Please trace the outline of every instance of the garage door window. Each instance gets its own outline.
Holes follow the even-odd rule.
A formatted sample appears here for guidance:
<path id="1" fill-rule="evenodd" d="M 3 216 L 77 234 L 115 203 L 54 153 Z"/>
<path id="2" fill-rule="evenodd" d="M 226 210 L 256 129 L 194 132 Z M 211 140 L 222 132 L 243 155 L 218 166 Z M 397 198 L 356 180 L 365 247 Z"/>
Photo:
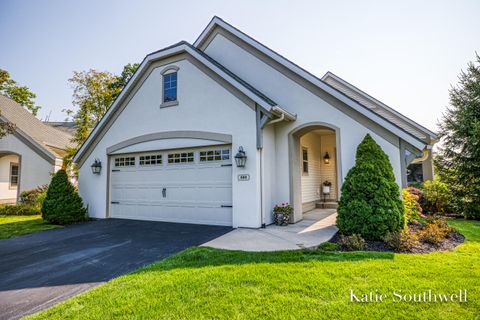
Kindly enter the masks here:
<path id="1" fill-rule="evenodd" d="M 135 157 L 118 157 L 120 158 L 115 158 L 115 167 L 120 167 L 135 166 Z"/>
<path id="2" fill-rule="evenodd" d="M 154 155 L 150 155 L 140 156 L 139 159 L 139 163 L 141 166 L 156 165 L 161 165 L 162 163 L 162 155 L 160 154 L 156 154 Z"/>
<path id="3" fill-rule="evenodd" d="M 194 153 L 192 152 L 186 152 L 182 153 L 174 153 L 168 154 L 168 162 L 169 164 L 188 163 L 193 163 L 194 161 Z"/>
<path id="4" fill-rule="evenodd" d="M 216 161 L 229 160 L 230 158 L 230 150 L 228 149 L 216 149 L 218 150 L 214 150 L 202 151 L 200 153 L 200 162 L 207 162 Z"/>

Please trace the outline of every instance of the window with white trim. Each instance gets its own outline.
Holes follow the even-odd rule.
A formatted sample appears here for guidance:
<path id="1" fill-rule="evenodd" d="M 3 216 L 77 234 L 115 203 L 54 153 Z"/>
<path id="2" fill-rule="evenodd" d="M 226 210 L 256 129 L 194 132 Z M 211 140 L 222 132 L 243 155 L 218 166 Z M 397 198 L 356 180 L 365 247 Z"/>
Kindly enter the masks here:
<path id="1" fill-rule="evenodd" d="M 215 149 L 217 150 L 212 150 L 200 151 L 200 162 L 207 162 L 216 161 L 229 160 L 230 158 L 230 150 L 228 149 Z"/>
<path id="2" fill-rule="evenodd" d="M 168 156 L 168 162 L 169 164 L 188 163 L 193 163 L 194 161 L 194 153 L 192 152 L 183 152 L 179 153 L 169 153 Z"/>
<path id="3" fill-rule="evenodd" d="M 135 166 L 135 157 L 119 157 L 115 158 L 115 167 L 122 167 Z"/>
<path id="4" fill-rule="evenodd" d="M 162 163 L 162 155 L 160 154 L 154 154 L 150 155 L 145 155 L 139 156 L 139 163 L 141 166 L 156 165 L 161 165 Z"/>
<path id="5" fill-rule="evenodd" d="M 308 149 L 304 147 L 303 149 L 302 147 L 302 170 L 303 174 L 308 175 L 309 170 Z"/>
<path id="6" fill-rule="evenodd" d="M 17 188 L 18 184 L 19 176 L 19 167 L 18 163 L 10 163 L 10 173 L 9 178 L 10 188 Z"/>
<path id="7" fill-rule="evenodd" d="M 163 102 L 170 102 L 177 101 L 177 72 L 171 72 L 173 73 L 168 73 L 163 75 Z"/>

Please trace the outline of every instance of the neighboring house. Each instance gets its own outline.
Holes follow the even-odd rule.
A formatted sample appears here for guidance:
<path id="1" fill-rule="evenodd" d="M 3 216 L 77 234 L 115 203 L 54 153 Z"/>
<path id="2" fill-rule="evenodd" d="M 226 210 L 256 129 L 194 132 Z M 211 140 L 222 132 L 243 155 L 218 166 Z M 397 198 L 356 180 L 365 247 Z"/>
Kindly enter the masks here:
<path id="1" fill-rule="evenodd" d="M 65 153 L 65 148 L 70 145 L 71 135 L 53 128 L 43 123 L 16 102 L 4 96 L 0 95 L 0 121 L 8 121 L 16 125 L 15 133 L 6 136 L 0 139 L 0 203 L 15 203 L 22 191 L 29 190 L 50 183 L 51 175 L 62 167 L 62 158 Z"/>
<path id="2" fill-rule="evenodd" d="M 294 222 L 301 220 L 304 212 L 313 209 L 320 201 L 337 201 L 340 196 L 341 185 L 349 169 L 354 165 L 356 148 L 368 132 L 389 156 L 399 186 L 406 185 L 406 167 L 413 161 L 428 161 L 426 176 L 432 177 L 430 150 L 437 138 L 433 133 L 378 101 L 331 73 L 320 79 L 215 16 L 193 45 L 182 42 L 147 55 L 138 70 L 74 157 L 79 166 L 79 191 L 89 209 L 90 216 L 100 218 L 107 217 L 221 225 L 256 228 L 272 223 L 272 209 L 275 204 L 289 202 L 294 206 Z M 331 193 L 324 196 L 320 187 L 325 180 L 332 182 Z M 235 156 L 241 156 L 240 148 L 245 151 L 246 163 L 244 167 L 238 165 Z"/>

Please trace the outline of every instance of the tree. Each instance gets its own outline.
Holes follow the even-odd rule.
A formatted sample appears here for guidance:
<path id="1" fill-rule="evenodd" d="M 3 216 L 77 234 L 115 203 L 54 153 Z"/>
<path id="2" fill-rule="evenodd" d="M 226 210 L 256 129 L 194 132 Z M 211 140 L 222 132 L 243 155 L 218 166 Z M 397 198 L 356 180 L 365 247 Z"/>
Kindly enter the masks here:
<path id="1" fill-rule="evenodd" d="M 359 234 L 367 240 L 380 240 L 389 233 L 399 231 L 404 227 L 403 205 L 400 199 L 399 187 L 396 183 L 394 174 L 388 156 L 368 133 L 357 148 L 355 166 L 348 172 L 343 185 L 338 210 L 337 225 L 341 233 L 346 235 Z"/>
<path id="2" fill-rule="evenodd" d="M 9 72 L 0 68 L 0 94 L 1 94 L 15 101 L 28 110 L 34 115 L 36 116 L 38 112 L 41 107 L 35 105 L 34 99 L 36 98 L 36 94 L 30 91 L 29 87 L 23 86 L 19 86 L 15 80 L 11 79 Z"/>
<path id="3" fill-rule="evenodd" d="M 140 65 L 136 63 L 125 65 L 120 75 L 115 75 L 109 72 L 90 69 L 89 71 L 75 72 L 73 76 L 69 81 L 73 88 L 73 104 L 76 108 L 76 111 L 70 109 L 64 110 L 68 116 L 72 116 L 77 128 L 73 140 L 76 146 L 68 149 L 64 158 L 64 166 L 67 167 L 72 164 L 72 159 L 79 147 L 86 139 L 90 131 L 102 117 L 121 92 Z"/>
<path id="4" fill-rule="evenodd" d="M 16 125 L 8 121 L 4 121 L 0 120 L 0 138 L 2 138 L 7 135 L 9 134 L 13 134 L 15 132 L 16 126 Z M 1 117 L 1 112 L 0 115 Z"/>
<path id="5" fill-rule="evenodd" d="M 480 219 L 480 56 L 476 53 L 476 62 L 469 62 L 466 71 L 462 70 L 458 78 L 458 84 L 449 89 L 450 103 L 439 124 L 439 135 L 442 143 L 436 161 L 440 176 L 444 182 L 448 184 L 453 194 L 455 207 L 468 218 Z"/>
<path id="6" fill-rule="evenodd" d="M 117 77 L 116 81 L 112 84 L 111 89 L 111 90 L 116 93 L 113 98 L 116 98 L 120 93 L 137 70 L 140 64 L 136 63 L 132 63 L 134 64 L 128 63 L 130 64 L 125 65 L 120 76 L 117 76 Z"/>
<path id="7" fill-rule="evenodd" d="M 79 145 L 87 138 L 90 129 L 98 122 L 108 109 L 114 100 L 120 89 L 113 87 L 118 78 L 114 75 L 108 72 L 91 69 L 88 71 L 84 71 L 80 72 L 74 71 L 73 77 L 68 80 L 72 85 L 74 90 L 73 97 L 73 105 L 79 109 L 75 113 L 71 110 L 67 110 L 67 113 L 74 114 L 73 118 L 77 128 L 72 141 Z"/>
<path id="8" fill-rule="evenodd" d="M 45 199 L 43 202 L 41 210 L 43 219 L 51 223 L 58 224 L 66 224 L 83 221 L 87 220 L 87 209 L 83 207 L 83 202 L 81 198 L 75 190 L 75 189 L 68 179 L 67 174 L 65 170 L 59 170 L 53 177 L 47 191 Z"/>

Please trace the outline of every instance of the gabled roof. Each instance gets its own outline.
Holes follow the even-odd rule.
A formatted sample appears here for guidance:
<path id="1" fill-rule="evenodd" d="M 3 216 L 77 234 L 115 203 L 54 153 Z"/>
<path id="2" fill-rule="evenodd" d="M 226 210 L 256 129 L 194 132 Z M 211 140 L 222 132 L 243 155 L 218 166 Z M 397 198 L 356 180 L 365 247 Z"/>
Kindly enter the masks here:
<path id="1" fill-rule="evenodd" d="M 359 89 L 331 72 L 327 72 L 322 78 L 323 81 L 347 96 L 361 104 L 400 127 L 411 134 L 419 138 L 427 143 L 430 143 L 437 140 L 438 138 L 436 134 L 405 116 Z"/>
<path id="2" fill-rule="evenodd" d="M 71 140 L 72 136 L 65 132 L 57 130 L 52 127 L 45 124 L 16 102 L 0 94 L 0 111 L 2 119 L 16 124 L 16 131 L 15 133 L 30 141 L 40 151 L 47 155 L 52 159 L 60 159 L 63 157 L 65 148 L 73 146 Z"/>
<path id="3" fill-rule="evenodd" d="M 264 110 L 268 112 L 272 107 L 278 105 L 272 100 L 258 90 L 201 51 L 185 41 L 180 42 L 157 51 L 151 53 L 146 56 L 133 76 L 102 118 L 93 129 L 86 140 L 79 149 L 74 158 L 74 162 L 79 162 L 87 153 L 87 151 L 97 135 L 105 129 L 108 122 L 113 116 L 115 112 L 133 89 L 141 77 L 146 71 L 149 66 L 156 61 L 182 53 L 187 53 L 208 68 L 214 72 L 226 81 L 260 106 Z"/>
<path id="4" fill-rule="evenodd" d="M 327 93 L 351 107 L 351 108 L 364 115 L 420 150 L 424 148 L 427 143 L 422 139 L 407 131 L 395 123 L 370 109 L 349 96 L 331 86 L 312 74 L 286 58 L 269 48 L 254 39 L 218 17 L 216 15 L 210 22 L 194 43 L 194 47 L 201 48 L 215 29 L 219 27 L 233 35 L 247 44 L 251 46 L 261 53 L 272 59 L 286 68 Z"/>

